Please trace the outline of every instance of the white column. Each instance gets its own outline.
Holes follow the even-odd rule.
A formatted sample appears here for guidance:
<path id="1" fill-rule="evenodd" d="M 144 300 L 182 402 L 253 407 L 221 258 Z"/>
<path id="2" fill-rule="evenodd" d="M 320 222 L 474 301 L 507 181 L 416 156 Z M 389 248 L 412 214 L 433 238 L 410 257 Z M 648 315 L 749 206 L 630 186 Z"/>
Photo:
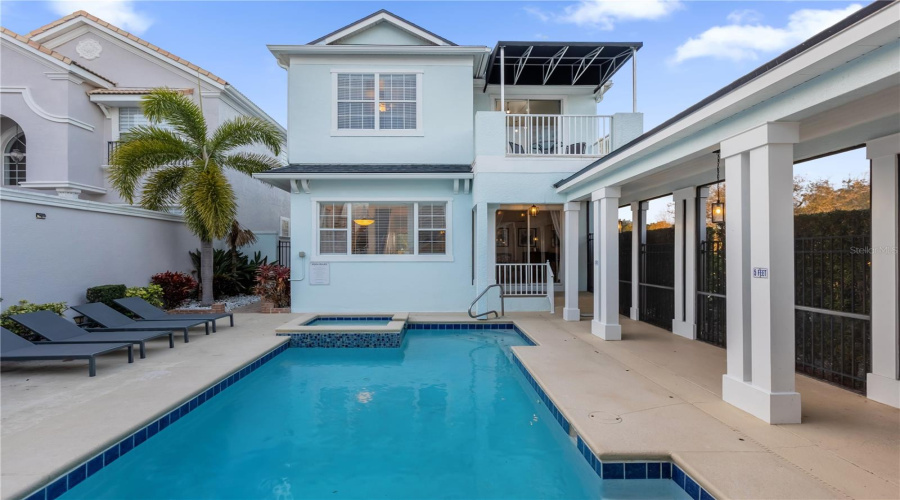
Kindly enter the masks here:
<path id="1" fill-rule="evenodd" d="M 649 206 L 648 202 L 631 202 L 632 218 L 632 234 L 631 265 L 632 275 L 630 319 L 635 320 L 639 320 L 640 314 L 640 294 L 639 282 L 640 264 L 640 247 L 641 243 L 644 239 L 646 231 L 645 216 Z"/>
<path id="2" fill-rule="evenodd" d="M 723 399 L 728 402 L 770 423 L 799 423 L 801 418 L 800 394 L 795 391 L 794 354 L 794 259 L 793 224 L 784 222 L 793 220 L 793 144 L 799 141 L 799 126 L 795 123 L 767 123 L 722 142 L 721 151 L 726 160 L 726 202 L 735 210 L 730 212 L 726 206 L 728 253 L 727 257 L 728 335 L 728 351 L 732 350 L 732 339 L 736 342 L 741 352 L 740 366 L 730 367 L 733 356 L 727 356 L 729 364 L 728 371 L 723 377 Z M 731 199 L 732 190 L 738 192 L 738 200 Z M 749 310 L 744 309 L 749 291 Z M 734 247 L 739 249 L 736 256 L 731 253 Z M 746 328 L 749 323 L 749 345 Z M 732 310 L 736 310 L 736 318 L 732 318 Z M 749 347 L 749 374 L 747 363 Z"/>
<path id="3" fill-rule="evenodd" d="M 675 316 L 673 320 L 673 333 L 691 339 L 696 339 L 696 323 L 695 319 L 696 305 L 695 301 L 696 296 L 697 228 L 697 188 L 691 187 L 675 191 L 673 195 L 675 206 Z"/>
<path id="4" fill-rule="evenodd" d="M 489 285 L 494 283 L 496 278 L 493 265 L 495 248 L 495 239 L 490 231 L 490 219 L 494 214 L 494 210 L 490 210 L 487 203 L 481 202 L 476 204 L 475 213 L 475 279 L 475 287 L 473 299 Z M 489 303 L 490 298 L 482 298 L 475 309 L 478 314 L 490 310 Z M 493 290 L 488 296 L 497 297 Z"/>
<path id="5" fill-rule="evenodd" d="M 618 202 L 620 195 L 620 187 L 605 187 L 593 193 L 592 198 L 595 204 L 595 213 L 594 232 L 595 236 L 594 259 L 594 318 L 591 325 L 592 333 L 605 340 L 621 340 L 621 328 L 618 317 L 619 266 L 618 251 Z"/>
<path id="6" fill-rule="evenodd" d="M 564 300 L 563 319 L 567 321 L 580 321 L 580 315 L 578 291 L 579 271 L 579 261 L 578 257 L 579 251 L 580 223 L 579 225 L 581 202 L 569 202 L 564 204 L 564 239 L 563 243 L 564 259 Z"/>
<path id="7" fill-rule="evenodd" d="M 898 288 L 900 277 L 900 208 L 898 185 L 900 174 L 897 157 L 900 152 L 900 133 L 867 142 L 867 156 L 871 161 L 872 222 L 871 253 L 871 286 L 872 373 L 867 374 L 867 397 L 881 403 L 900 408 L 900 360 L 898 356 L 900 336 L 900 292 Z"/>

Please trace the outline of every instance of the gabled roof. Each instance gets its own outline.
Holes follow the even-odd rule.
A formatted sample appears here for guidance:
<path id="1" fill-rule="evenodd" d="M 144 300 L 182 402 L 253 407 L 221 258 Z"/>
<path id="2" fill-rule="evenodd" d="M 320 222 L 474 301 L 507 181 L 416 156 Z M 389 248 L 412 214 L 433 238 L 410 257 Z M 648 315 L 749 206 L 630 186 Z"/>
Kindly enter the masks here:
<path id="1" fill-rule="evenodd" d="M 382 23 L 388 23 L 417 37 L 436 45 L 446 45 L 455 46 L 455 43 L 398 16 L 384 9 L 378 11 L 315 40 L 308 43 L 308 45 L 326 45 L 331 44 L 339 40 L 360 32 Z"/>
<path id="2" fill-rule="evenodd" d="M 227 81 L 202 68 L 190 62 L 152 44 L 83 10 L 80 10 L 34 30 L 26 35 L 26 39 L 33 39 L 38 42 L 49 37 L 49 32 L 53 31 L 69 23 L 74 24 L 87 20 L 97 24 L 126 38 L 134 42 L 158 53 L 189 69 L 194 72 L 198 72 L 202 75 L 222 85 L 228 85 Z"/>
<path id="3" fill-rule="evenodd" d="M 130 88 L 116 87 L 118 88 L 104 89 L 96 89 L 88 92 L 89 95 L 144 95 L 149 94 L 156 89 L 150 88 Z M 168 89 L 173 90 L 183 95 L 191 95 L 194 93 L 194 89 L 190 88 L 181 88 L 177 89 Z"/>
<path id="4" fill-rule="evenodd" d="M 30 39 L 26 36 L 20 35 L 4 27 L 0 26 L 0 33 L 11 38 L 32 50 L 42 53 L 53 58 L 66 65 L 77 67 L 81 71 L 86 72 L 114 86 L 116 83 L 112 80 L 97 73 L 74 61 L 70 58 L 36 41 Z"/>

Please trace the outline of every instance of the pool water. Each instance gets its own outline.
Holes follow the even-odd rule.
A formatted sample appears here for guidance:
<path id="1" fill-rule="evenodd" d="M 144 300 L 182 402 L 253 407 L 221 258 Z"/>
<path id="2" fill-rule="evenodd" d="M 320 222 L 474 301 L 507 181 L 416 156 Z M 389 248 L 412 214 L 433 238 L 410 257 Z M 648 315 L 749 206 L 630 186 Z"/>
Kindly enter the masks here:
<path id="1" fill-rule="evenodd" d="M 65 499 L 174 499 L 195 498 L 348 499 L 419 499 L 442 498 L 477 499 L 686 498 L 685 493 L 669 480 L 599 480 L 509 358 L 509 346 L 526 344 L 515 332 L 499 330 L 408 331 L 401 349 L 289 349 L 65 494 Z"/>
<path id="2" fill-rule="evenodd" d="M 305 324 L 304 326 L 386 326 L 391 320 L 391 318 L 373 319 L 357 320 L 359 319 L 348 319 L 317 318 Z"/>

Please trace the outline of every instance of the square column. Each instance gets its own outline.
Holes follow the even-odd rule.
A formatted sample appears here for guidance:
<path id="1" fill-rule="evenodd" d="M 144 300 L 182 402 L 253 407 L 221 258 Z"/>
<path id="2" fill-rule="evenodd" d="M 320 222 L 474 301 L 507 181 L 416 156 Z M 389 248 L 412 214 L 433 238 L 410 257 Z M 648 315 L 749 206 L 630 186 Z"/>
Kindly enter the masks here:
<path id="1" fill-rule="evenodd" d="M 801 418 L 800 394 L 795 391 L 794 284 L 794 259 L 793 224 L 784 222 L 793 220 L 793 144 L 799 141 L 799 126 L 795 123 L 768 123 L 722 142 L 721 154 L 726 160 L 726 236 L 728 243 L 727 257 L 728 369 L 723 378 L 723 399 L 769 423 L 799 423 Z"/>
<path id="2" fill-rule="evenodd" d="M 900 347 L 900 307 L 900 292 L 897 287 L 900 280 L 900 208 L 898 189 L 900 178 L 898 159 L 900 152 L 900 133 L 867 142 L 867 158 L 871 159 L 872 231 L 870 255 L 871 259 L 871 287 L 872 373 L 867 374 L 867 397 L 881 403 L 900 408 Z"/>
<path id="3" fill-rule="evenodd" d="M 485 202 L 476 203 L 474 216 L 475 234 L 475 247 L 476 251 L 474 256 L 475 276 L 474 283 L 475 287 L 473 299 L 489 285 L 496 282 L 495 264 L 494 231 L 496 208 L 491 207 Z M 500 310 L 496 290 L 494 290 L 479 301 L 474 310 L 479 314 L 491 310 L 490 304 L 495 305 L 494 309 Z"/>
<path id="4" fill-rule="evenodd" d="M 580 321 L 580 312 L 578 298 L 579 264 L 579 225 L 581 202 L 569 202 L 564 204 L 564 239 L 563 243 L 564 259 L 564 300 L 563 319 L 567 321 Z"/>
<path id="5" fill-rule="evenodd" d="M 631 202 L 632 218 L 632 237 L 631 260 L 631 275 L 632 277 L 630 319 L 638 321 L 640 317 L 640 289 L 639 285 L 640 277 L 640 248 L 641 242 L 645 240 L 646 232 L 645 216 L 649 206 L 649 202 Z"/>
<path id="6" fill-rule="evenodd" d="M 675 206 L 675 316 L 673 320 L 673 333 L 691 339 L 696 339 L 696 298 L 697 226 L 697 188 L 691 187 L 675 191 L 673 195 Z"/>
<path id="7" fill-rule="evenodd" d="M 618 202 L 620 195 L 620 187 L 606 187 L 594 192 L 592 197 L 595 207 L 594 232 L 595 236 L 594 255 L 594 317 L 591 328 L 593 334 L 605 340 L 621 340 L 621 328 L 618 318 L 619 262 L 618 253 Z"/>

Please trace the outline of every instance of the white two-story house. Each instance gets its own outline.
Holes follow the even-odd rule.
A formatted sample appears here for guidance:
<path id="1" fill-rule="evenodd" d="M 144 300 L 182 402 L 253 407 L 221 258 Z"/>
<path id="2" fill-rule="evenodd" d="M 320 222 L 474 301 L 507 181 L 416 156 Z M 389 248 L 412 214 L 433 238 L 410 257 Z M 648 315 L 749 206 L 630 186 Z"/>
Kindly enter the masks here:
<path id="1" fill-rule="evenodd" d="M 585 236 L 571 255 L 564 253 L 562 213 L 565 197 L 555 192 L 552 184 L 642 133 L 641 113 L 598 115 L 598 105 L 617 71 L 633 57 L 641 43 L 498 42 L 495 47 L 458 45 L 386 11 L 380 11 L 305 45 L 272 45 L 270 49 L 289 76 L 288 166 L 256 176 L 292 192 L 293 311 L 465 311 L 484 287 L 497 281 L 507 286 L 507 310 L 548 309 L 548 297 L 561 282 L 567 259 L 587 259 Z M 583 275 L 578 286 L 583 290 L 588 284 Z"/>

